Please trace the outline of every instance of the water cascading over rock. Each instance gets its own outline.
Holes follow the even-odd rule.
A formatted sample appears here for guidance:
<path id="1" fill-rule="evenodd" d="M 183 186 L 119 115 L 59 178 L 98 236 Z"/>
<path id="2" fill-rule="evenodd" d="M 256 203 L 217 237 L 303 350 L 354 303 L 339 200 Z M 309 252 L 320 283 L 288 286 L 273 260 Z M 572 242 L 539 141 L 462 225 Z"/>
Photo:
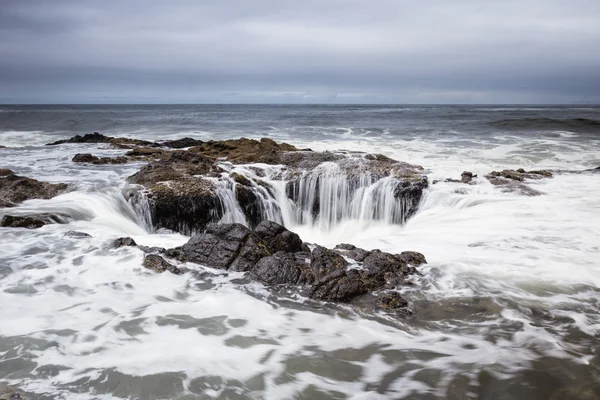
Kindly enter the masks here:
<path id="1" fill-rule="evenodd" d="M 289 145 L 280 145 L 267 139 L 260 141 L 241 139 L 237 141 L 207 142 L 203 146 L 184 151 L 174 151 L 147 165 L 130 178 L 131 182 L 143 185 L 146 189 L 133 195 L 131 201 L 146 222 L 150 218 L 155 228 L 166 228 L 190 235 L 204 230 L 207 226 L 222 223 L 239 223 L 253 228 L 262 221 L 269 220 L 291 227 L 301 225 L 312 225 L 328 231 L 343 221 L 350 220 L 365 222 L 374 221 L 401 225 L 416 212 L 424 190 L 428 183 L 421 167 L 393 160 L 381 155 L 344 152 L 316 152 L 296 149 Z M 246 153 L 240 148 L 249 147 Z"/>

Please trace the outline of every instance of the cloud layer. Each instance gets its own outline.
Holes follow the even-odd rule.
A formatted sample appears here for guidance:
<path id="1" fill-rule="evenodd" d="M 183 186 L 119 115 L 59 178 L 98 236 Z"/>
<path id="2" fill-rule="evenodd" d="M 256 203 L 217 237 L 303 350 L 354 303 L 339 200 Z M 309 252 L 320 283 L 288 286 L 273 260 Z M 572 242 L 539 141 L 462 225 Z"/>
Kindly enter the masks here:
<path id="1" fill-rule="evenodd" d="M 99 1 L 83 0 L 4 0 L 0 6 L 0 102 L 67 102 L 115 103 L 126 102 L 200 102 L 223 103 L 258 102 L 446 103 L 600 103 L 600 0 L 431 0 L 425 1 L 385 0 L 252 0 Z"/>

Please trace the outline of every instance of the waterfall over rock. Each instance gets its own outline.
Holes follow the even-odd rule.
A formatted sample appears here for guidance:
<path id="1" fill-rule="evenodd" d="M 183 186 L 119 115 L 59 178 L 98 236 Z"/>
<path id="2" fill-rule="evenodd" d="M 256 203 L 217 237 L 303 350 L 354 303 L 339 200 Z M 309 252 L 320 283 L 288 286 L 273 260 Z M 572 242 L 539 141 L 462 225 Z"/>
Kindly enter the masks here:
<path id="1" fill-rule="evenodd" d="M 236 164 L 226 160 L 207 157 L 196 148 L 190 149 L 190 156 L 175 151 L 172 157 L 152 162 L 129 180 L 144 185 L 147 189 L 133 196 L 134 207 L 145 223 L 150 218 L 155 228 L 167 228 L 189 235 L 203 231 L 209 225 L 228 223 L 239 223 L 254 229 L 261 221 L 269 220 L 288 226 L 313 225 L 327 232 L 343 221 L 369 222 L 374 221 L 392 224 L 403 224 L 416 212 L 424 190 L 429 185 L 421 167 L 393 160 L 381 155 L 343 152 L 319 152 L 274 149 L 272 143 L 267 142 L 269 156 L 266 163 L 247 163 L 246 158 Z M 252 143 L 259 148 L 263 142 Z"/>

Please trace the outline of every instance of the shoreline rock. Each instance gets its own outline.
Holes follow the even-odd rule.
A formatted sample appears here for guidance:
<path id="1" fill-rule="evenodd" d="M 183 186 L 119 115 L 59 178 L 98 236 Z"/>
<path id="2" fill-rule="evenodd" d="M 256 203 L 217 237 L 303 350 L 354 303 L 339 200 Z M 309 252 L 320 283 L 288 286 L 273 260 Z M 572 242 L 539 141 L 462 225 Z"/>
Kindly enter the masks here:
<path id="1" fill-rule="evenodd" d="M 66 191 L 69 185 L 61 183 L 56 184 L 38 181 L 34 179 L 16 175 L 10 169 L 0 169 L 0 206 L 11 207 L 24 201 L 32 199 L 49 199 L 58 195 Z"/>

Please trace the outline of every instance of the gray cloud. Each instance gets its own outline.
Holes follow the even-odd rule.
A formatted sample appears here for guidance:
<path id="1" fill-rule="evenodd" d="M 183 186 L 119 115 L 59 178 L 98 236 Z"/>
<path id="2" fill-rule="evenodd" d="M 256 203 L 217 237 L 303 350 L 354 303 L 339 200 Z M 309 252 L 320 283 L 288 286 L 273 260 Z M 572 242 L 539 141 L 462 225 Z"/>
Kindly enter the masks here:
<path id="1" fill-rule="evenodd" d="M 305 0 L 301 2 L 274 0 L 138 1 L 38 0 L 4 0 L 0 5 L 0 102 L 388 102 L 417 103 L 476 102 L 493 103 L 600 102 L 600 3 L 596 0 L 431 0 L 422 2 L 397 0 Z"/>

